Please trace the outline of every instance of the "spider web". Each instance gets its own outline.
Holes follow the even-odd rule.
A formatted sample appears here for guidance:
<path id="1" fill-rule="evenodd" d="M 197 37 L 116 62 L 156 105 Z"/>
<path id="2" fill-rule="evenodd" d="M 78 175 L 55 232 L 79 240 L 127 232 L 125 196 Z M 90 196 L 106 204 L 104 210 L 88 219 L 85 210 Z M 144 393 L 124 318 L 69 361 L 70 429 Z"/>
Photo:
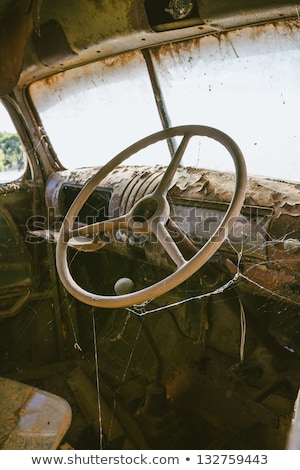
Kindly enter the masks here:
<path id="1" fill-rule="evenodd" d="M 158 313 L 166 310 L 170 311 L 179 306 L 197 300 L 203 300 L 220 295 L 238 285 L 240 281 L 253 285 L 261 292 L 262 296 L 266 298 L 266 303 L 270 297 L 286 304 L 300 305 L 300 303 L 276 292 L 266 287 L 255 280 L 251 279 L 251 277 L 242 273 L 241 267 L 244 253 L 242 242 L 239 249 L 228 240 L 236 256 L 236 271 L 229 280 L 225 282 L 220 286 L 207 292 L 198 295 L 190 296 L 178 301 L 161 306 L 152 307 L 152 299 L 140 305 L 135 305 L 125 309 L 128 313 L 123 323 L 123 327 L 116 336 L 111 338 L 110 341 L 115 342 L 121 339 L 125 332 L 132 315 L 141 319 L 140 325 L 137 332 L 124 368 L 120 385 L 124 384 L 135 352 L 136 346 L 144 326 L 144 318 L 150 315 Z M 245 347 L 247 327 L 246 316 L 242 300 L 238 298 L 240 311 L 240 362 L 242 363 L 245 358 Z M 117 394 L 115 394 L 113 402 L 110 429 L 112 425 L 115 416 L 115 412 L 117 404 Z M 273 240 L 266 241 L 264 246 L 276 245 L 284 240 Z M 99 401 L 99 416 L 101 416 L 101 398 L 99 389 L 98 399 Z M 267 262 L 258 261 L 255 266 L 260 266 Z M 95 363 L 97 358 L 96 355 L 96 345 L 95 348 Z M 101 426 L 101 420 L 99 417 L 99 429 Z M 103 445 L 103 442 L 100 442 L 100 449 Z M 96 332 L 94 332 L 94 338 L 96 338 Z"/>

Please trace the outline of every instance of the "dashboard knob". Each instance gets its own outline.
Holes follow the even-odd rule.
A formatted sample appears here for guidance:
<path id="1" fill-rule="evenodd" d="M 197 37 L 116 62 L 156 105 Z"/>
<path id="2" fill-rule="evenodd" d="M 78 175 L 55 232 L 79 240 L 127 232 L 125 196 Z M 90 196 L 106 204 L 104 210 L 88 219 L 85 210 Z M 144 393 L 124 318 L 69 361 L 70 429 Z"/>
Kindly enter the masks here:
<path id="1" fill-rule="evenodd" d="M 117 280 L 114 286 L 114 290 L 117 295 L 122 295 L 127 294 L 133 291 L 134 289 L 134 284 L 132 280 L 129 278 L 125 277 Z"/>

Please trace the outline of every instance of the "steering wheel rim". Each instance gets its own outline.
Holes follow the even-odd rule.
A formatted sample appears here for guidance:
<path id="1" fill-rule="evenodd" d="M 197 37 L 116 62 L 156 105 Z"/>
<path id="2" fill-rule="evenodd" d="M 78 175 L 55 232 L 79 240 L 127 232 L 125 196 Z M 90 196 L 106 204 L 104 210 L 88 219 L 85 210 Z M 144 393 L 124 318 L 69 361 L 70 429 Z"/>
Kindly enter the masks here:
<path id="1" fill-rule="evenodd" d="M 140 304 L 164 294 L 176 287 L 187 279 L 204 265 L 220 247 L 226 238 L 239 214 L 244 201 L 247 182 L 247 175 L 245 162 L 241 150 L 231 137 L 219 130 L 211 127 L 199 125 L 184 125 L 163 130 L 150 135 L 136 142 L 121 152 L 102 167 L 98 171 L 84 186 L 70 207 L 62 223 L 58 237 L 56 251 L 56 265 L 58 274 L 62 283 L 68 292 L 76 299 L 91 306 L 103 308 L 122 308 Z M 154 226 L 155 234 L 159 239 L 159 232 L 164 237 L 168 232 L 165 226 L 168 215 L 168 209 L 164 205 L 166 201 L 166 195 L 185 149 L 190 139 L 195 135 L 207 137 L 217 141 L 225 147 L 233 159 L 236 173 L 235 188 L 230 204 L 223 218 L 213 234 L 194 256 L 188 260 L 176 259 L 177 269 L 165 278 L 145 288 L 126 294 L 109 296 L 91 293 L 78 285 L 71 275 L 68 264 L 67 257 L 68 242 L 75 234 L 82 235 L 93 233 L 94 228 L 91 224 L 75 231 L 73 229 L 73 223 L 83 205 L 94 190 L 107 175 L 117 166 L 132 155 L 146 147 L 160 141 L 177 136 L 184 136 L 162 179 L 166 178 L 158 195 L 158 199 L 163 206 L 162 211 L 162 217 L 165 223 L 157 218 Z M 114 230 L 117 224 L 129 223 L 140 200 L 126 216 L 112 220 L 104 221 L 109 230 Z M 167 250 L 176 251 L 175 243 L 162 246 Z M 156 200 L 155 190 L 151 196 Z M 95 224 L 99 230 L 102 223 Z"/>

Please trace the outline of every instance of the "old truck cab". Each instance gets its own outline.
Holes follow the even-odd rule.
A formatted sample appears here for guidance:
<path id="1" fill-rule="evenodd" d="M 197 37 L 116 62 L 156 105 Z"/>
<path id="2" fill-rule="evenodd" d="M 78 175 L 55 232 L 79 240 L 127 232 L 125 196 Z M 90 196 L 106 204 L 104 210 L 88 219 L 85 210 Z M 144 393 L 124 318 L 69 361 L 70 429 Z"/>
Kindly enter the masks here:
<path id="1" fill-rule="evenodd" d="M 5 449 L 104 449 L 109 450 L 148 449 L 300 449 L 298 411 L 300 328 L 300 140 L 299 127 L 300 19 L 297 1 L 127 0 L 0 0 L 1 43 L 0 74 L 0 405 L 0 448 Z"/>

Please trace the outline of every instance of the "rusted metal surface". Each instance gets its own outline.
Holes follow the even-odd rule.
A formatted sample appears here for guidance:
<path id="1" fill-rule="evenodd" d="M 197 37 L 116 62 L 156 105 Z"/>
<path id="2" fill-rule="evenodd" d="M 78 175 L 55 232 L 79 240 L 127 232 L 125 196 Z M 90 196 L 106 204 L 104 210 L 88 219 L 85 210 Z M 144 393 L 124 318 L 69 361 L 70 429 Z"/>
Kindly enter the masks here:
<path id="1" fill-rule="evenodd" d="M 32 45 L 28 52 L 26 64 L 19 81 L 20 85 L 28 84 L 37 78 L 45 77 L 69 67 L 128 51 L 153 46 L 167 42 L 180 40 L 210 34 L 218 34 L 229 29 L 235 29 L 241 26 L 251 24 L 258 24 L 268 21 L 276 21 L 286 18 L 298 18 L 297 6 L 296 2 L 272 2 L 269 8 L 263 7 L 262 2 L 257 0 L 255 8 L 247 2 L 243 2 L 244 7 L 228 5 L 219 7 L 211 2 L 198 2 L 199 12 L 199 17 L 181 20 L 159 25 L 154 25 L 155 31 L 150 27 L 144 3 L 137 0 L 124 0 L 116 4 L 108 0 L 101 2 L 101 7 L 93 0 L 87 0 L 83 3 L 73 3 L 71 9 L 68 2 L 43 0 L 40 16 L 41 24 L 54 20 L 60 25 L 69 45 L 68 52 L 65 47 L 56 52 L 57 60 L 43 67 L 37 59 L 36 53 Z M 84 21 L 88 13 L 89 21 Z M 70 50 L 76 54 L 70 54 Z"/>
<path id="2" fill-rule="evenodd" d="M 178 197 L 195 201 L 209 201 L 223 203 L 229 203 L 231 198 L 235 180 L 234 174 L 203 169 L 189 168 L 179 168 L 175 177 L 172 187 L 169 192 L 170 197 Z M 295 216 L 300 215 L 300 189 L 298 183 L 287 182 L 265 178 L 259 178 L 249 177 L 245 200 L 245 205 L 272 209 L 276 218 L 284 214 Z M 102 187 L 112 188 L 118 194 L 122 193 L 129 182 L 146 179 L 151 176 L 156 179 L 165 172 L 165 167 L 156 166 L 130 167 L 124 166 L 114 169 L 101 184 Z M 67 170 L 55 173 L 48 179 L 46 192 L 47 206 L 57 206 L 58 195 L 63 183 L 82 185 L 99 170 L 98 166 L 74 170 Z M 139 193 L 139 198 L 150 191 L 147 187 Z"/>
<path id="3" fill-rule="evenodd" d="M 0 448 L 7 450 L 30 449 L 36 449 L 45 450 L 56 449 L 69 427 L 71 420 L 71 410 L 66 401 L 56 396 L 27 385 L 4 378 L 0 378 L 0 402 L 1 400 L 0 413 L 1 426 L 0 435 Z"/>
<path id="4" fill-rule="evenodd" d="M 5 0 L 2 13 L 0 32 L 1 58 L 0 65 L 0 95 L 8 94 L 16 86 L 22 69 L 28 41 L 36 23 L 40 4 L 40 0 L 21 0 L 11 1 Z"/>

